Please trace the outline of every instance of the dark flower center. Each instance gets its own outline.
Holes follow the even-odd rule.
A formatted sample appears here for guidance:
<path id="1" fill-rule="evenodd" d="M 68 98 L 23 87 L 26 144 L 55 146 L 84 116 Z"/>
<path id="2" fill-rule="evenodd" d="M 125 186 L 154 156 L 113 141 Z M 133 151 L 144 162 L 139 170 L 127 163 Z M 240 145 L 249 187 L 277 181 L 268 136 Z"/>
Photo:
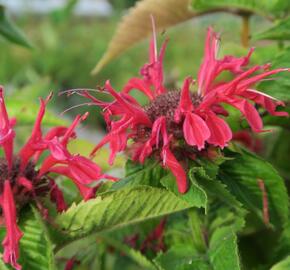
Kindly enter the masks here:
<path id="1" fill-rule="evenodd" d="M 29 181 L 30 181 L 34 189 L 34 191 L 37 196 L 46 194 L 48 190 L 48 182 L 46 177 L 38 178 L 38 170 L 36 170 L 34 163 L 30 161 L 24 169 L 24 170 L 20 171 L 21 162 L 19 158 L 15 157 L 14 156 L 11 170 L 8 170 L 8 166 L 6 158 L 0 158 L 0 194 L 3 192 L 5 180 L 9 180 L 12 190 L 13 188 L 14 198 L 18 204 L 23 205 L 27 203 L 29 199 L 32 195 L 32 192 L 30 192 L 21 185 L 18 184 L 17 181 L 20 177 L 25 177 Z"/>
<path id="2" fill-rule="evenodd" d="M 144 110 L 149 117 L 152 122 L 153 122 L 161 116 L 165 116 L 166 120 L 166 124 L 168 133 L 173 135 L 177 140 L 183 138 L 182 122 L 177 124 L 174 119 L 175 112 L 179 104 L 180 100 L 181 90 L 173 90 L 175 91 L 170 91 L 161 95 L 160 95 L 150 102 L 148 105 L 144 106 Z M 147 138 L 150 134 L 150 129 L 141 126 L 138 130 L 138 134 L 137 135 L 138 139 Z M 191 100 L 194 106 L 197 106 L 201 101 L 197 94 L 190 92 Z"/>
<path id="3" fill-rule="evenodd" d="M 179 104 L 180 100 L 181 91 L 179 90 L 173 90 L 175 91 L 170 91 L 161 95 L 160 95 L 153 100 L 147 105 L 143 108 L 153 123 L 158 117 L 162 116 L 165 116 L 168 124 L 171 122 L 174 122 L 174 117 L 175 111 Z M 201 101 L 199 97 L 195 93 L 191 93 L 190 96 L 191 96 L 191 100 L 194 106 L 197 106 L 200 102 Z"/>

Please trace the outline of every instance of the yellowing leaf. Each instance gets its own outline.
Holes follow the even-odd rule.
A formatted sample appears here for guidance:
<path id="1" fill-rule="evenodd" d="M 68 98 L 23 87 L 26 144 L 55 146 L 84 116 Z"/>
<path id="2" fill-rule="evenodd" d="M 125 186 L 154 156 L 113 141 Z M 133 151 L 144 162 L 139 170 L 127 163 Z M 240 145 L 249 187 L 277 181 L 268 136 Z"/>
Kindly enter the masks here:
<path id="1" fill-rule="evenodd" d="M 128 13 L 119 24 L 115 33 L 109 45 L 107 50 L 92 72 L 92 74 L 97 74 L 105 65 L 118 56 L 134 44 L 143 39 L 152 33 L 151 14 L 154 18 L 157 31 L 173 25 L 175 25 L 192 17 L 196 14 L 190 8 L 191 0 L 144 0 L 138 2 L 134 7 L 130 9 Z"/>

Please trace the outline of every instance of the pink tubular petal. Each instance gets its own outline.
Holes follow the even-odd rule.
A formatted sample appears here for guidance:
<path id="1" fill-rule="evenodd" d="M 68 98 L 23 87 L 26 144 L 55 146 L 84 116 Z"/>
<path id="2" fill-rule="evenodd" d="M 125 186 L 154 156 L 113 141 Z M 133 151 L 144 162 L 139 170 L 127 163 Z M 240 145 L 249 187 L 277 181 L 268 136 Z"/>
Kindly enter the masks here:
<path id="1" fill-rule="evenodd" d="M 64 166 L 58 166 L 50 169 L 50 171 L 55 173 L 63 175 L 71 179 L 77 187 L 84 200 L 88 200 L 94 197 L 95 188 L 89 187 L 79 182 L 79 180 L 74 178 L 69 170 L 69 168 Z"/>
<path id="2" fill-rule="evenodd" d="M 118 93 L 112 88 L 109 81 L 106 81 L 105 87 L 110 93 L 120 104 L 127 112 L 131 117 L 135 117 L 139 119 L 140 124 L 148 125 L 151 126 L 151 122 L 147 115 L 146 114 L 142 109 L 141 107 L 138 107 L 128 102 Z"/>
<path id="3" fill-rule="evenodd" d="M 233 133 L 233 137 L 232 140 L 237 141 L 254 152 L 258 153 L 261 151 L 262 147 L 262 143 L 261 139 L 253 136 L 254 134 L 252 133 L 248 130 L 244 130 Z"/>
<path id="4" fill-rule="evenodd" d="M 260 105 L 268 111 L 271 115 L 278 116 L 288 116 L 288 112 L 276 111 L 276 107 L 279 106 L 284 106 L 286 105 L 282 102 L 278 100 L 276 100 L 272 97 L 268 95 L 258 91 L 252 89 L 248 89 L 242 93 L 242 96 L 246 98 L 251 100 Z"/>
<path id="5" fill-rule="evenodd" d="M 219 72 L 225 70 L 227 70 L 235 74 L 237 74 L 243 72 L 243 71 L 241 68 L 241 67 L 246 66 L 249 62 L 251 56 L 254 51 L 254 48 L 250 48 L 249 52 L 247 53 L 249 54 L 244 57 L 238 58 L 233 56 L 227 55 L 223 58 L 224 59 L 219 60 Z"/>
<path id="6" fill-rule="evenodd" d="M 66 148 L 60 143 L 56 137 L 54 139 L 48 142 L 48 147 L 50 151 L 52 157 L 56 160 L 63 161 L 61 160 L 66 160 L 70 158 L 70 155 Z"/>
<path id="7" fill-rule="evenodd" d="M 78 156 L 74 156 L 68 163 L 68 167 L 71 174 L 72 175 L 73 175 L 75 179 L 79 179 L 79 181 L 83 184 L 90 184 L 99 180 L 102 176 L 100 167 L 92 161 L 84 157 Z"/>
<path id="8" fill-rule="evenodd" d="M 19 270 L 22 268 L 17 262 L 19 255 L 19 242 L 23 235 L 23 234 L 18 227 L 16 221 L 16 209 L 12 191 L 9 180 L 5 180 L 4 184 L 4 188 L 2 202 L 2 209 L 5 220 L 6 230 L 7 230 L 6 235 L 2 243 L 4 249 L 3 260 L 6 263 L 8 263 L 16 269 Z"/>
<path id="9" fill-rule="evenodd" d="M 226 116 L 226 117 L 230 115 L 229 114 L 228 111 L 224 109 L 221 105 L 217 104 L 213 104 L 215 105 L 211 106 L 211 110 L 216 114 Z"/>
<path id="10" fill-rule="evenodd" d="M 220 75 L 220 73 L 224 71 L 228 71 L 234 74 L 244 73 L 242 67 L 246 66 L 249 62 L 249 60 L 254 50 L 255 49 L 251 48 L 246 56 L 238 58 L 233 56 L 228 55 L 221 59 L 217 59 L 217 55 L 219 43 L 219 36 L 209 27 L 207 34 L 205 47 L 204 58 L 199 71 L 198 76 L 198 93 L 203 96 L 204 96 L 213 90 L 214 88 L 216 78 Z"/>
<path id="11" fill-rule="evenodd" d="M 213 32 L 212 28 L 208 28 L 205 46 L 204 54 L 204 58 L 199 70 L 198 75 L 198 92 L 200 95 L 204 95 L 209 87 L 211 82 L 213 82 L 214 78 L 218 75 L 216 71 L 216 60 L 215 58 L 217 53 L 219 37 Z"/>
<path id="12" fill-rule="evenodd" d="M 184 137 L 186 141 L 189 145 L 196 146 L 197 146 L 198 150 L 199 150 L 203 149 L 205 145 L 205 141 L 210 137 L 210 131 L 205 122 L 201 117 L 196 114 L 192 113 L 186 113 L 185 118 L 183 125 L 183 129 Z"/>
<path id="13" fill-rule="evenodd" d="M 22 186 L 26 188 L 26 190 L 31 191 L 33 191 L 34 188 L 32 182 L 25 177 L 20 177 L 17 179 L 17 183 Z"/>
<path id="14" fill-rule="evenodd" d="M 51 189 L 50 193 L 50 197 L 51 201 L 55 203 L 57 208 L 57 210 L 59 213 L 64 211 L 67 210 L 67 206 L 65 202 L 64 197 L 62 192 L 58 187 L 54 180 L 50 179 Z"/>
<path id="15" fill-rule="evenodd" d="M 185 79 L 181 92 L 179 107 L 181 112 L 190 111 L 192 111 L 194 108 L 190 95 L 190 85 L 192 82 L 192 78 L 189 77 Z"/>
<path id="16" fill-rule="evenodd" d="M 127 129 L 131 126 L 133 122 L 133 118 L 129 118 L 129 120 L 127 116 L 122 117 L 119 121 L 113 122 L 112 122 L 111 126 L 111 130 L 102 140 L 93 150 L 91 153 L 91 157 L 92 156 L 104 145 L 108 143 L 110 144 L 110 149 L 111 151 L 109 160 L 109 164 L 113 164 L 115 157 L 117 153 L 122 151 L 126 149 L 128 137 L 127 133 Z"/>
<path id="17" fill-rule="evenodd" d="M 156 125 L 156 130 L 158 130 L 157 137 L 159 137 L 159 133 L 161 133 L 163 138 L 163 145 L 161 153 L 161 156 L 163 163 L 164 166 L 170 169 L 173 174 L 176 178 L 178 189 L 180 193 L 185 193 L 187 189 L 187 180 L 185 171 L 176 159 L 173 154 L 170 150 L 170 141 L 172 137 L 167 134 L 165 117 L 161 117 L 155 120 L 159 122 Z"/>
<path id="18" fill-rule="evenodd" d="M 150 86 L 147 85 L 142 79 L 138 78 L 133 78 L 131 79 L 130 79 L 124 88 L 123 87 L 122 93 L 129 93 L 131 90 L 136 89 L 140 90 L 142 92 L 151 100 L 155 99 L 151 91 Z"/>
<path id="19" fill-rule="evenodd" d="M 239 84 L 239 88 L 243 89 L 248 88 L 252 85 L 258 82 L 259 82 L 266 77 L 285 71 L 289 71 L 289 69 L 287 68 L 280 68 L 272 70 L 271 70 L 254 76 L 250 78 L 246 79 L 242 82 Z"/>
<path id="20" fill-rule="evenodd" d="M 209 127 L 210 132 L 210 136 L 207 141 L 209 141 L 207 142 L 216 146 L 220 146 L 221 148 L 225 147 L 232 137 L 232 133 L 230 128 L 226 122 L 222 119 L 218 117 L 212 112 L 208 112 L 206 122 L 208 129 Z"/>
<path id="21" fill-rule="evenodd" d="M 148 139 L 144 145 L 142 145 L 140 149 L 138 158 L 141 163 L 144 163 L 145 159 L 151 154 L 154 146 L 157 148 L 159 148 L 160 138 L 160 133 L 162 128 L 165 127 L 166 122 L 165 117 L 160 117 L 154 121 L 150 138 Z"/>
<path id="22" fill-rule="evenodd" d="M 254 132 L 261 132 L 263 127 L 263 123 L 261 118 L 258 112 L 254 106 L 246 100 L 235 98 L 228 98 L 224 100 L 224 101 L 229 104 L 240 110 L 247 120 L 250 126 Z"/>
<path id="23" fill-rule="evenodd" d="M 51 128 L 46 134 L 44 138 L 46 139 L 44 140 L 50 140 L 54 138 L 55 137 L 59 138 L 60 137 L 64 136 L 64 135 L 66 132 L 68 128 L 64 126 L 56 126 L 58 127 Z"/>
<path id="24" fill-rule="evenodd" d="M 150 86 L 153 86 L 154 89 L 153 96 L 157 96 L 161 94 L 166 92 L 166 90 L 163 85 L 163 61 L 164 55 L 168 40 L 165 41 L 162 46 L 159 55 L 158 55 L 157 51 L 157 47 L 156 34 L 154 21 L 152 18 L 153 32 L 153 36 L 150 42 L 149 53 L 149 63 L 145 64 L 142 68 L 140 72 L 143 77 L 144 82 Z"/>
<path id="25" fill-rule="evenodd" d="M 77 115 L 74 120 L 72 124 L 67 129 L 65 133 L 61 139 L 61 141 L 62 145 L 66 147 L 68 143 L 70 138 L 75 137 L 75 133 L 74 131 L 77 125 L 79 125 L 81 121 L 83 121 L 88 117 L 89 113 L 87 111 L 85 114 L 81 115 Z"/>
<path id="26" fill-rule="evenodd" d="M 175 176 L 178 188 L 178 191 L 181 193 L 185 193 L 187 190 L 187 179 L 185 171 L 176 159 L 170 150 L 168 146 L 164 147 L 161 153 L 161 156 L 163 160 L 164 165 L 168 168 L 169 168 L 173 175 Z"/>
<path id="27" fill-rule="evenodd" d="M 46 106 L 48 102 L 51 99 L 52 95 L 51 93 L 45 100 L 41 99 L 40 100 L 40 107 L 34 126 L 30 137 L 26 143 L 22 148 L 19 153 L 19 155 L 21 158 L 21 170 L 25 168 L 26 165 L 29 160 L 33 155 L 38 152 L 38 155 L 46 148 L 45 144 L 42 137 L 41 123 L 45 113 Z"/>
<path id="28" fill-rule="evenodd" d="M 6 108 L 4 100 L 3 92 L 4 90 L 2 86 L 0 86 L 0 145 L 3 147 L 6 158 L 8 164 L 8 168 L 11 169 L 12 165 L 13 153 L 13 143 L 15 135 L 15 133 L 13 129 L 13 125 L 17 122 L 9 120 L 8 114 Z"/>
<path id="29" fill-rule="evenodd" d="M 92 157 L 96 154 L 99 149 L 103 147 L 103 146 L 111 141 L 111 133 L 107 133 L 109 134 L 105 135 L 105 137 L 103 137 L 101 141 L 94 147 L 90 154 L 91 158 Z M 111 151 L 113 151 L 112 148 Z"/>
<path id="30" fill-rule="evenodd" d="M 65 269 L 63 270 L 73 270 L 73 269 L 76 264 L 80 264 L 79 263 L 76 259 L 77 258 L 71 257 L 73 258 L 70 258 L 67 262 L 65 266 Z"/>
<path id="31" fill-rule="evenodd" d="M 63 136 L 66 132 L 67 131 L 67 127 L 59 126 L 60 127 L 55 127 L 49 130 L 47 134 L 45 135 L 44 140 L 45 141 L 51 141 L 54 137 L 58 138 Z M 43 151 L 43 150 L 36 152 L 33 157 L 35 163 L 37 163 L 37 162 L 41 155 Z"/>

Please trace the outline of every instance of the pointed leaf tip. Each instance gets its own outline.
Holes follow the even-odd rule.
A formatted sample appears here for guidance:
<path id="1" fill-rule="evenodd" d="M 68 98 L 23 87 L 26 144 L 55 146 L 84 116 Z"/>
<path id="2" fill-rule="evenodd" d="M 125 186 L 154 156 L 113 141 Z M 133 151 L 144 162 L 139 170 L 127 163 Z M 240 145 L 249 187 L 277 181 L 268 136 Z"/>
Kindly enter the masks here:
<path id="1" fill-rule="evenodd" d="M 177 1 L 173 0 L 145 0 L 141 1 L 138 1 L 136 5 L 129 10 L 128 14 L 124 16 L 120 23 L 118 24 L 116 32 L 110 42 L 106 51 L 90 74 L 95 75 L 112 60 L 119 56 L 129 48 L 146 37 L 152 34 L 152 26 L 151 17 L 154 17 L 156 27 L 156 31 L 159 31 L 170 26 L 172 26 L 182 22 L 196 15 L 191 9 L 190 0 L 181 0 Z"/>

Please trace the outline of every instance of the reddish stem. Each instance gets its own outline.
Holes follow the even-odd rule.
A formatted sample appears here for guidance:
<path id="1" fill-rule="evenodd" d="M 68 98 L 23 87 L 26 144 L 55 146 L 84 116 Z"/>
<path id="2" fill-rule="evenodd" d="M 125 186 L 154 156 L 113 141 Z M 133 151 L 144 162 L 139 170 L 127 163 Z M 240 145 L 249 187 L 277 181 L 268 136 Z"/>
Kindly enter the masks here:
<path id="1" fill-rule="evenodd" d="M 258 185 L 262 193 L 263 209 L 263 215 L 264 223 L 267 225 L 269 225 L 269 214 L 268 201 L 268 197 L 264 182 L 262 179 L 257 179 L 258 183 Z"/>

